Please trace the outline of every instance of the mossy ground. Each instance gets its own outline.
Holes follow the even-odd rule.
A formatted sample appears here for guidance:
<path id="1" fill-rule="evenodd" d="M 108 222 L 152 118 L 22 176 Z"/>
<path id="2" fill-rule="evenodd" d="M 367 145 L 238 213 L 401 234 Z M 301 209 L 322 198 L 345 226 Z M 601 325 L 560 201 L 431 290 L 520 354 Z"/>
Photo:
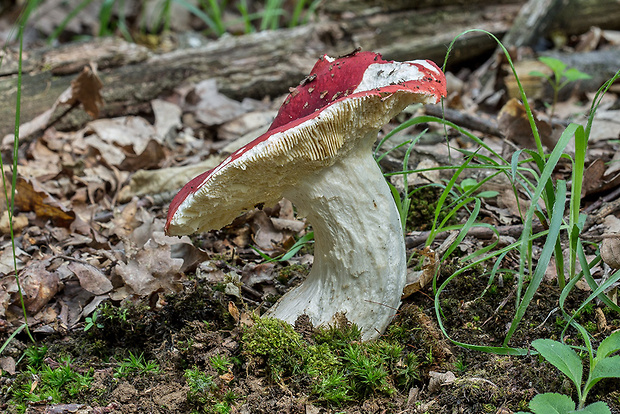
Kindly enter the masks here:
<path id="1" fill-rule="evenodd" d="M 414 295 L 401 308 L 384 335 L 376 342 L 360 343 L 358 330 L 344 318 L 331 329 L 315 329 L 302 317 L 294 328 L 275 320 L 252 317 L 253 311 L 240 301 L 206 285 L 192 281 L 176 296 L 167 297 L 159 309 L 146 302 L 122 308 L 111 304 L 101 307 L 98 321 L 101 326 L 63 336 L 39 337 L 40 343 L 35 349 L 15 339 L 10 350 L 18 359 L 26 348 L 30 356 L 21 360 L 16 377 L 0 377 L 2 391 L 1 408 L 8 413 L 33 411 L 51 402 L 80 403 L 93 407 L 106 407 L 116 413 L 226 413 L 233 412 L 266 413 L 281 412 L 304 413 L 310 405 L 323 412 L 367 413 L 403 411 L 437 413 L 455 412 L 476 413 L 495 413 L 501 406 L 513 410 L 524 409 L 534 394 L 547 391 L 574 393 L 574 389 L 554 368 L 534 357 L 498 356 L 451 346 L 436 325 L 433 303 L 425 294 Z M 500 341 L 514 303 L 509 301 L 498 309 L 501 302 L 510 295 L 513 284 L 509 277 L 478 299 L 488 280 L 478 273 L 468 273 L 454 280 L 442 297 L 442 308 L 449 335 L 463 342 L 492 345 Z M 550 285 L 541 288 L 515 339 L 515 345 L 524 344 L 537 337 L 557 337 L 562 328 L 553 317 L 547 318 L 557 302 L 558 289 Z M 602 381 L 591 397 L 606 400 L 616 411 L 620 406 L 619 381 Z M 33 381 L 56 369 L 65 370 L 67 381 L 53 391 Z M 457 380 L 434 391 L 427 389 L 432 372 L 454 372 Z M 229 312 L 230 301 L 246 317 L 237 322 Z M 617 315 L 609 315 L 608 325 L 620 324 Z"/>
<path id="2" fill-rule="evenodd" d="M 385 333 L 377 342 L 361 343 L 359 330 L 342 316 L 334 327 L 315 329 L 306 318 L 300 318 L 294 327 L 273 319 L 258 318 L 257 304 L 226 294 L 225 283 L 211 285 L 197 278 L 189 279 L 180 294 L 154 297 L 123 305 L 106 302 L 99 307 L 87 330 L 75 330 L 64 335 L 38 336 L 39 343 L 33 347 L 16 337 L 4 353 L 19 361 L 16 376 L 0 376 L 0 408 L 8 413 L 37 412 L 49 403 L 78 403 L 116 413 L 305 413 L 309 411 L 331 413 L 417 412 L 422 413 L 493 413 L 502 407 L 515 411 L 524 409 L 535 394 L 548 391 L 575 394 L 574 387 L 554 368 L 535 357 L 499 356 L 452 346 L 437 325 L 434 304 L 428 292 L 417 292 L 403 303 Z M 442 318 L 447 332 L 455 341 L 479 345 L 500 345 L 514 313 L 515 279 L 509 274 L 498 275 L 491 285 L 481 267 L 454 278 L 440 296 Z M 555 314 L 560 291 L 555 285 L 541 285 L 513 339 L 511 346 L 526 347 L 537 337 L 557 339 L 564 328 Z M 279 294 L 300 283 L 308 272 L 308 266 L 278 266 L 274 286 Z M 420 194 L 409 220 L 430 221 L 439 192 L 431 187 Z M 609 403 L 612 409 L 620 410 L 619 381 L 601 381 L 591 396 Z M 597 330 L 595 304 L 584 311 L 579 322 L 590 330 L 595 339 L 606 334 Z M 433 388 L 430 384 L 435 372 L 454 372 L 455 381 Z M 457 259 L 443 263 L 441 281 L 458 269 Z M 584 300 L 588 293 L 577 290 L 567 301 L 569 310 Z M 605 312 L 608 327 L 620 327 L 620 316 Z M 564 336 L 565 341 L 578 343 L 578 337 Z"/>

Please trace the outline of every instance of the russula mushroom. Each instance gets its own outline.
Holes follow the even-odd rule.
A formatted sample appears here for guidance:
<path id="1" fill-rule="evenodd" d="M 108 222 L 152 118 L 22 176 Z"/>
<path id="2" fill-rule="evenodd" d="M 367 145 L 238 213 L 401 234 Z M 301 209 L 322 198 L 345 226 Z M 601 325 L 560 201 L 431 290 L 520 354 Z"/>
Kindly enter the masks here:
<path id="1" fill-rule="evenodd" d="M 274 205 L 283 197 L 291 200 L 312 225 L 315 235 L 314 262 L 308 277 L 302 284 L 286 293 L 266 314 L 293 324 L 300 315 L 307 314 L 315 326 L 329 324 L 342 314 L 361 328 L 363 340 L 372 339 L 384 331 L 398 308 L 406 277 L 406 260 L 404 240 L 398 211 L 388 186 L 372 154 L 379 129 L 411 103 L 435 103 L 446 94 L 445 76 L 433 62 L 422 60 L 404 62 L 384 61 L 380 55 L 369 52 L 355 52 L 336 59 L 324 55 L 297 88 L 292 89 L 267 133 L 235 152 L 215 168 L 193 179 L 179 192 L 170 205 L 166 229 L 168 235 L 184 235 L 220 228 L 230 223 L 240 214 L 260 204 Z"/>

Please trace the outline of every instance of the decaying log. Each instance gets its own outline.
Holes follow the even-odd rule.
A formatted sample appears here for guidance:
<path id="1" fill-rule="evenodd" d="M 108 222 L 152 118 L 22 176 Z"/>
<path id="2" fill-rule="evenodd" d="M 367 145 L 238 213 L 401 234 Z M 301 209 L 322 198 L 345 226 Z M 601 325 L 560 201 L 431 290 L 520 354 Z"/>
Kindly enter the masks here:
<path id="1" fill-rule="evenodd" d="M 620 24 L 620 3 L 616 0 L 529 0 L 523 7 L 516 18 L 513 25 L 502 41 L 505 46 L 536 46 L 539 41 L 554 32 L 569 36 L 582 33 L 595 26 L 605 29 L 618 29 Z"/>
<path id="2" fill-rule="evenodd" d="M 226 37 L 195 49 L 186 49 L 158 55 L 134 45 L 127 45 L 120 41 L 97 41 L 80 45 L 71 45 L 58 50 L 35 50 L 27 52 L 24 62 L 25 73 L 22 90 L 22 123 L 30 120 L 50 107 L 88 60 L 98 63 L 100 77 L 104 84 L 103 94 L 106 104 L 100 116 L 110 116 L 148 111 L 150 100 L 184 83 L 215 77 L 221 91 L 232 98 L 276 96 L 286 93 L 289 87 L 297 84 L 308 72 L 318 57 L 325 53 L 332 55 L 346 54 L 357 47 L 380 52 L 388 59 L 403 60 L 418 58 L 430 58 L 441 64 L 444 58 L 447 44 L 459 33 L 471 27 L 483 28 L 500 36 L 509 29 L 510 21 L 499 16 L 514 16 L 523 1 L 515 0 L 507 4 L 479 6 L 474 8 L 450 6 L 391 12 L 377 11 L 360 15 L 344 16 L 296 28 L 262 32 L 239 37 Z M 12 132 L 15 101 L 16 65 L 14 56 L 7 56 L 0 72 L 0 90 L 4 99 L 0 103 L 0 135 Z M 494 45 L 485 35 L 473 33 L 461 38 L 455 46 L 451 61 L 458 62 L 493 49 Z M 89 118 L 81 110 L 74 110 L 62 126 L 73 127 L 83 124 Z"/>
<path id="3" fill-rule="evenodd" d="M 423 1 L 419 2 L 373 0 L 357 0 L 349 2 L 351 9 L 337 9 L 343 1 L 334 0 L 326 3 L 322 21 L 297 28 L 263 32 L 237 37 L 226 37 L 194 49 L 184 49 L 159 55 L 135 45 L 129 45 L 119 40 L 102 40 L 56 49 L 28 50 L 24 58 L 24 78 L 22 88 L 22 124 L 48 109 L 86 63 L 93 61 L 97 63 L 101 79 L 104 83 L 103 96 L 106 103 L 100 116 L 112 116 L 150 111 L 149 101 L 184 83 L 210 78 L 215 78 L 221 91 L 232 98 L 276 96 L 285 93 L 305 76 L 318 57 L 323 54 L 338 55 L 345 54 L 357 47 L 380 52 L 388 59 L 402 60 L 428 58 L 442 64 L 447 47 L 455 36 L 468 29 L 477 28 L 489 31 L 500 37 L 509 30 L 513 18 L 524 4 L 525 0 L 474 0 L 466 3 L 460 0 Z M 13 54 L 4 57 L 0 73 L 0 88 L 3 98 L 0 104 L 0 137 L 13 130 L 16 89 L 16 60 Z M 450 57 L 450 63 L 457 63 L 491 51 L 497 46 L 487 35 L 473 31 L 459 38 Z M 73 110 L 60 126 L 75 127 L 87 121 L 88 117 L 82 110 Z M 595 20 L 601 18 L 601 8 L 585 7 L 579 18 L 582 25 L 589 21 L 589 12 Z M 618 14 L 619 2 L 607 9 L 608 15 Z M 361 13 L 351 13 L 354 4 L 366 5 Z M 579 3 L 587 0 L 569 0 Z M 609 3 L 613 0 L 595 0 Z"/>

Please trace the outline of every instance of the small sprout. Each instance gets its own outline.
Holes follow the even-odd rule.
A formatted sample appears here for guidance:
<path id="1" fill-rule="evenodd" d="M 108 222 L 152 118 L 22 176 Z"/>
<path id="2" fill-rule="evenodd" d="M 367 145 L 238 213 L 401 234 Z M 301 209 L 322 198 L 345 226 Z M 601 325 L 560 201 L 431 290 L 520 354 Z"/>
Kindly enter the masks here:
<path id="1" fill-rule="evenodd" d="M 550 117 L 553 118 L 558 99 L 559 91 L 569 83 L 581 80 L 591 79 L 591 76 L 582 72 L 575 68 L 567 68 L 567 65 L 559 59 L 545 56 L 542 56 L 537 59 L 550 68 L 553 72 L 553 77 L 539 71 L 534 71 L 530 72 L 530 76 L 537 76 L 547 79 L 554 92 Z"/>
<path id="2" fill-rule="evenodd" d="M 98 312 L 96 309 L 91 316 L 85 318 L 85 322 L 86 322 L 84 329 L 85 332 L 94 327 L 99 328 L 97 329 L 101 329 L 105 326 L 102 324 L 97 322 L 98 316 Z"/>
<path id="3" fill-rule="evenodd" d="M 216 371 L 221 375 L 229 371 L 230 367 L 232 366 L 232 362 L 230 360 L 227 356 L 218 355 L 211 356 L 210 360 L 211 364 Z"/>
<path id="4" fill-rule="evenodd" d="M 159 373 L 160 369 L 158 364 L 154 361 L 150 360 L 146 361 L 143 353 L 137 356 L 130 351 L 129 357 L 124 359 L 119 365 L 116 370 L 115 377 L 126 377 L 132 373 L 136 373 L 144 375 L 152 373 Z"/>
<path id="5" fill-rule="evenodd" d="M 588 393 L 600 380 L 607 378 L 620 378 L 620 355 L 611 356 L 620 349 L 620 331 L 616 331 L 601 342 L 596 353 L 593 350 L 589 341 L 586 342 L 590 365 L 587 377 L 583 383 L 584 369 L 582 359 L 571 347 L 563 343 L 549 339 L 538 339 L 532 342 L 532 346 L 537 350 L 542 357 L 557 368 L 573 382 L 576 388 L 578 402 L 577 406 L 570 396 L 556 393 L 545 393 L 536 395 L 529 403 L 529 409 L 535 414 L 542 414 L 552 412 L 569 414 L 576 410 L 590 413 L 605 414 L 612 414 L 605 402 L 596 402 L 585 406 Z M 580 330 L 583 336 L 584 332 Z"/>

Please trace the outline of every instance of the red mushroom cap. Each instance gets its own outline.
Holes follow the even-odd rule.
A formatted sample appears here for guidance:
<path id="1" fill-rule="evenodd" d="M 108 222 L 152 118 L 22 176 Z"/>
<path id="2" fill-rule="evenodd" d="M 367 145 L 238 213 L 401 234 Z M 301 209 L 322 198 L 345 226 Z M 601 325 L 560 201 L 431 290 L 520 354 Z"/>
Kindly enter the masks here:
<path id="1" fill-rule="evenodd" d="M 414 102 L 435 103 L 446 94 L 445 76 L 435 63 L 428 61 L 396 62 L 386 61 L 377 53 L 360 52 L 336 59 L 324 56 L 316 63 L 310 75 L 292 90 L 267 132 L 232 154 L 215 168 L 196 177 L 183 187 L 171 203 L 165 228 L 168 234 L 181 235 L 223 227 L 243 212 L 260 203 L 268 205 L 277 203 L 286 187 L 317 170 L 333 164 L 335 158 L 352 147 L 356 137 L 371 130 L 377 130 L 405 107 Z"/>

